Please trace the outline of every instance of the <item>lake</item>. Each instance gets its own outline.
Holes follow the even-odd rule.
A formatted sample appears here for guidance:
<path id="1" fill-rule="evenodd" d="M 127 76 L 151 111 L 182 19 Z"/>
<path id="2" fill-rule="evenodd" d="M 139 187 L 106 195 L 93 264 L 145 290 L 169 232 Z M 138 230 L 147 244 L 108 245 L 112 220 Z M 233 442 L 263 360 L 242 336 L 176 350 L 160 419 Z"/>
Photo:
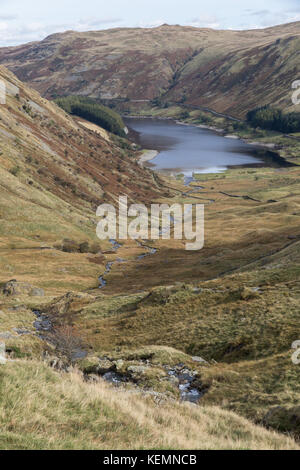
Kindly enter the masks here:
<path id="1" fill-rule="evenodd" d="M 195 173 L 216 173 L 224 171 L 229 168 L 239 166 L 280 166 L 280 157 L 273 152 L 256 148 L 239 140 L 227 138 L 212 131 L 189 125 L 182 125 L 170 120 L 139 118 L 128 118 L 124 120 L 129 128 L 134 131 L 132 134 L 134 141 L 144 149 L 151 149 L 156 150 L 160 153 L 148 164 L 154 169 L 172 174 L 181 173 L 188 177 Z"/>

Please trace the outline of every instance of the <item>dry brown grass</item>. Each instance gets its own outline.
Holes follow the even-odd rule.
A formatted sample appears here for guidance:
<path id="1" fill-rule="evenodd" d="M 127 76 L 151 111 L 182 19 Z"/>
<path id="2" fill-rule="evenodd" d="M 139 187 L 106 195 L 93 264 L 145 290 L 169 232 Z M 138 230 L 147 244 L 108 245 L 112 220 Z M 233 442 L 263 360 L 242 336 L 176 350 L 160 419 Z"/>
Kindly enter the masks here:
<path id="1" fill-rule="evenodd" d="M 230 412 L 214 407 L 199 407 L 173 402 L 157 405 L 151 396 L 143 396 L 140 392 L 134 391 L 114 390 L 103 382 L 89 384 L 83 381 L 81 376 L 75 371 L 69 374 L 59 374 L 40 363 L 20 360 L 9 363 L 0 369 L 1 378 L 0 447 L 4 449 L 165 449 L 299 449 L 298 445 L 290 438 L 266 430 Z"/>

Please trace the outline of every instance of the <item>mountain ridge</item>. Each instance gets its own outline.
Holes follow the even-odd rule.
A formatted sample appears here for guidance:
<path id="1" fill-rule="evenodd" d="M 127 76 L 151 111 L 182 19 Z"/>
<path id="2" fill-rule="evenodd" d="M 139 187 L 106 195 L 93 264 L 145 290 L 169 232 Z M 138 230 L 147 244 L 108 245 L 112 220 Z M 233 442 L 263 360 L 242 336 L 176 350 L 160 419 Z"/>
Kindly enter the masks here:
<path id="1" fill-rule="evenodd" d="M 208 107 L 218 112 L 225 112 L 241 118 L 258 103 L 274 104 L 285 110 L 292 110 L 291 93 L 291 83 L 298 78 L 300 63 L 298 51 L 300 47 L 300 21 L 264 29 L 240 31 L 189 27 L 190 26 L 165 25 L 155 28 L 116 28 L 108 30 L 83 32 L 68 31 L 51 35 L 38 42 L 0 49 L 0 62 L 11 70 L 20 78 L 48 98 L 70 94 L 76 94 L 113 102 L 117 100 L 151 100 L 162 97 L 165 102 L 173 101 Z"/>

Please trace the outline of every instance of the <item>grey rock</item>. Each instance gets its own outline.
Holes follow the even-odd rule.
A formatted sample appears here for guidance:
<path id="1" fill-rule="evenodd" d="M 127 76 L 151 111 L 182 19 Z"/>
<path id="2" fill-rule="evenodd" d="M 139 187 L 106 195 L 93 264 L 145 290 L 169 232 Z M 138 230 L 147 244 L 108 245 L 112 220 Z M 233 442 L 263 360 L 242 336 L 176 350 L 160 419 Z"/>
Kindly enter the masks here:
<path id="1" fill-rule="evenodd" d="M 5 331 L 7 332 L 1 332 L 0 335 L 0 339 L 8 339 L 13 338 L 14 335 L 9 332 Z"/>
<path id="2" fill-rule="evenodd" d="M 115 364 L 111 361 L 108 359 L 103 358 L 105 359 L 99 359 L 99 363 L 97 366 L 97 372 L 100 374 L 106 374 L 107 372 L 114 371 L 116 368 Z"/>
<path id="3" fill-rule="evenodd" d="M 136 366 L 132 365 L 127 368 L 127 371 L 133 374 L 144 374 L 147 368 L 143 366 Z"/>
<path id="4" fill-rule="evenodd" d="M 39 296 L 44 296 L 44 290 L 33 286 L 28 283 L 24 282 L 20 282 L 14 279 L 12 279 L 5 284 L 3 288 L 3 294 L 7 296 L 18 296 L 22 295 Z"/>
<path id="5" fill-rule="evenodd" d="M 23 335 L 31 334 L 32 332 L 28 330 L 17 328 L 13 328 L 13 331 L 17 333 L 17 334 L 22 336 Z"/>
<path id="6" fill-rule="evenodd" d="M 202 358 L 198 356 L 193 356 L 192 359 L 194 362 L 202 363 L 206 363 L 207 365 L 207 361 Z"/>
<path id="7" fill-rule="evenodd" d="M 0 365 L 5 365 L 7 361 L 5 356 L 6 352 L 5 347 L 5 343 L 1 342 L 0 343 Z"/>

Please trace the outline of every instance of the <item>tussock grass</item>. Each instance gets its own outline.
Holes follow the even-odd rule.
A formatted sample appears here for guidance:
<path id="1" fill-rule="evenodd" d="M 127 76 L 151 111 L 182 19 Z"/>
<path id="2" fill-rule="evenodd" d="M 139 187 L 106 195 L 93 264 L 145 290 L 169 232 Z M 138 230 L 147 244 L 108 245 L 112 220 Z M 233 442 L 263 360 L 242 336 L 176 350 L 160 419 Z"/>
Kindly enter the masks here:
<path id="1" fill-rule="evenodd" d="M 68 374 L 59 374 L 40 362 L 18 360 L 10 363 L 0 369 L 0 448 L 6 449 L 178 449 L 298 449 L 297 444 L 291 439 L 259 427 L 231 412 L 224 411 L 216 407 L 198 407 L 172 402 L 157 406 L 152 398 L 134 391 L 114 390 L 102 382 L 94 384 L 86 383 L 76 371 Z"/>

